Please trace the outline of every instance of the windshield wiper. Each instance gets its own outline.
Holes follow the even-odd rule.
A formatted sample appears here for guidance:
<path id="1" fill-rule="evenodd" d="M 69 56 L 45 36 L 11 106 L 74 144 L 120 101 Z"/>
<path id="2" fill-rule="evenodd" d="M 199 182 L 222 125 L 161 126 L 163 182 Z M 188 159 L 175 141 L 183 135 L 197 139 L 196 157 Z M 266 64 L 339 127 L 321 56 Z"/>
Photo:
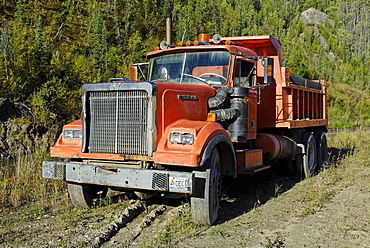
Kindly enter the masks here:
<path id="1" fill-rule="evenodd" d="M 204 79 L 197 76 L 196 76 L 189 74 L 183 73 L 183 76 L 187 76 L 198 80 L 201 82 L 206 84 L 209 85 L 209 82 L 208 84 L 207 80 Z"/>

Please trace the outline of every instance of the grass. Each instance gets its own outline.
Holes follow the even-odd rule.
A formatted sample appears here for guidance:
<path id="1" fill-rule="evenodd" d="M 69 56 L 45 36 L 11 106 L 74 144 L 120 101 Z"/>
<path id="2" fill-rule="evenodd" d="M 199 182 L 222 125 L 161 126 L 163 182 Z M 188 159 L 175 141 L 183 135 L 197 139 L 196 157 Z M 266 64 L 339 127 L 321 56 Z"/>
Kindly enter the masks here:
<path id="1" fill-rule="evenodd" d="M 327 188 L 324 183 L 323 184 L 321 180 L 315 180 L 307 179 L 306 184 L 303 191 L 302 190 L 300 197 L 296 200 L 303 204 L 302 212 L 301 212 L 300 216 L 303 216 L 313 214 L 319 211 L 323 207 L 325 203 L 330 202 L 330 198 L 334 196 L 334 192 L 330 191 L 327 190 Z"/>
<path id="2" fill-rule="evenodd" d="M 362 155 L 369 152 L 370 146 L 370 128 L 364 127 L 360 127 L 353 129 L 335 129 L 331 130 L 328 139 L 328 147 L 344 150 L 345 151 L 354 152 L 355 154 Z"/>
<path id="3" fill-rule="evenodd" d="M 48 155 L 47 149 L 41 145 L 41 146 L 31 148 L 26 156 L 17 158 L 11 162 L 0 162 L 0 196 L 0 213 L 3 208 L 14 207 L 18 207 L 24 204 L 35 201 L 39 201 L 44 208 L 55 208 L 59 205 L 60 195 L 65 193 L 65 182 L 56 180 L 44 180 L 41 176 L 41 167 L 42 161 L 51 159 Z M 370 150 L 370 130 L 366 128 L 358 128 L 351 130 L 346 130 L 338 129 L 332 130 L 328 137 L 328 146 L 332 148 L 330 151 L 332 167 L 334 166 L 350 154 L 357 156 L 361 160 L 360 163 L 369 163 L 368 151 Z M 275 182 L 275 197 L 281 193 L 281 186 Z M 302 201 L 306 201 L 311 197 L 309 193 L 302 197 Z M 321 197 L 326 197 L 331 193 L 320 193 Z"/>
<path id="4" fill-rule="evenodd" d="M 73 208 L 63 213 L 59 214 L 60 219 L 62 220 L 64 224 L 71 228 L 73 228 L 80 224 L 91 223 L 99 223 L 94 225 L 94 229 L 98 229 L 110 223 L 115 219 L 118 214 L 122 213 L 122 209 L 126 208 L 128 206 L 128 202 L 123 204 L 115 204 L 109 205 L 99 208 L 92 208 L 88 209 L 84 208 Z"/>
<path id="5" fill-rule="evenodd" d="M 56 204 L 58 194 L 64 190 L 65 186 L 64 182 L 55 180 L 51 181 L 43 180 L 41 177 L 41 164 L 43 160 L 48 158 L 46 149 L 38 148 L 32 148 L 30 152 L 26 156 L 17 158 L 13 161 L 0 164 L 1 169 L 0 178 L 0 195 L 3 195 L 0 199 L 0 209 L 11 207 L 17 207 L 30 202 L 38 201 L 47 208 L 54 204 Z"/>

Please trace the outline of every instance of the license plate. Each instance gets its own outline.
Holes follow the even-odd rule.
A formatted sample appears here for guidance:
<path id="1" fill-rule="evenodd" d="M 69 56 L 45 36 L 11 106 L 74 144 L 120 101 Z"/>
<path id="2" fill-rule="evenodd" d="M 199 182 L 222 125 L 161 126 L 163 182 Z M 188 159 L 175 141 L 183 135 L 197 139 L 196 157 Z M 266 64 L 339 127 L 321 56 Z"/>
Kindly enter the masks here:
<path id="1" fill-rule="evenodd" d="M 169 183 L 169 187 L 170 191 L 175 191 L 180 192 L 185 191 L 189 191 L 191 187 L 191 183 L 189 179 L 190 178 L 188 178 L 170 177 Z"/>

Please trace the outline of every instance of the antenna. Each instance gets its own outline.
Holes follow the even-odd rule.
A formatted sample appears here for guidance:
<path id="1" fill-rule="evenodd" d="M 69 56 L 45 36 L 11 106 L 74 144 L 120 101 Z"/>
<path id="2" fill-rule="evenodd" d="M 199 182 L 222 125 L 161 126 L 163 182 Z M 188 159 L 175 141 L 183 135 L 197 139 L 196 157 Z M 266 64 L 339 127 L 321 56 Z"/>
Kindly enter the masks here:
<path id="1" fill-rule="evenodd" d="M 184 38 L 187 30 L 186 29 L 184 26 L 184 30 L 181 41 L 183 43 L 184 42 Z"/>

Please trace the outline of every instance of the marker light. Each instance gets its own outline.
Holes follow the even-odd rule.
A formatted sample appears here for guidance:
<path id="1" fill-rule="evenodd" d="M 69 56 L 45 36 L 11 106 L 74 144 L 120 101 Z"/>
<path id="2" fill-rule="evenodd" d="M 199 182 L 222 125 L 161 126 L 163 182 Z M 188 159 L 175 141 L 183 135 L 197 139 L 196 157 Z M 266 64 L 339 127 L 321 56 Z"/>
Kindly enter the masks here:
<path id="1" fill-rule="evenodd" d="M 194 43 L 190 41 L 187 41 L 186 44 L 187 46 L 191 46 L 195 44 Z"/>
<path id="2" fill-rule="evenodd" d="M 268 76 L 272 76 L 272 65 L 268 65 L 267 68 L 267 74 Z"/>
<path id="3" fill-rule="evenodd" d="M 216 113 L 208 113 L 207 116 L 207 121 L 217 122 L 215 121 L 217 121 L 217 117 Z"/>

